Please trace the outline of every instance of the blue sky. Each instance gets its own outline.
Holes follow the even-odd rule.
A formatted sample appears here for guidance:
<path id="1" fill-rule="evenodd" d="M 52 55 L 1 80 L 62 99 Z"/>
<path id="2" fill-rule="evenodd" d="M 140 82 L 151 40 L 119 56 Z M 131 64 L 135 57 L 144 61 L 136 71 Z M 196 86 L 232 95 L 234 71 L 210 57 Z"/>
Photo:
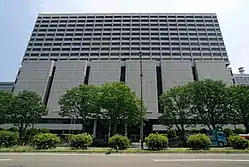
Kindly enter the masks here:
<path id="1" fill-rule="evenodd" d="M 38 13 L 59 12 L 75 12 L 79 13 L 92 12 L 109 12 L 107 13 L 115 12 L 122 13 L 133 12 L 144 12 L 167 13 L 181 13 L 188 12 L 192 13 L 197 12 L 202 13 L 213 12 L 217 13 L 219 20 L 223 36 L 230 60 L 233 71 L 236 72 L 238 67 L 242 66 L 246 67 L 246 71 L 249 72 L 249 18 L 248 20 L 249 12 L 249 0 L 0 0 L 0 49 L 1 53 L 0 64 L 0 81 L 14 81 L 23 56 Z"/>

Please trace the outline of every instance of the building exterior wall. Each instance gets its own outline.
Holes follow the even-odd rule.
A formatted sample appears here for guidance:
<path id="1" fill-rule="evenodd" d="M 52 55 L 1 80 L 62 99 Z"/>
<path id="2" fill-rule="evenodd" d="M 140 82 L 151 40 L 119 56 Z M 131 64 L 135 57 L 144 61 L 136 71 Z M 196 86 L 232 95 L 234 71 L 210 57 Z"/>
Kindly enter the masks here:
<path id="1" fill-rule="evenodd" d="M 193 81 L 194 78 L 192 70 L 192 62 L 183 60 L 182 61 L 178 60 L 174 60 L 176 61 L 162 61 L 161 64 L 162 82 L 162 86 L 163 92 L 164 92 L 174 87 L 179 86 L 186 84 L 191 81 Z"/>
<path id="2" fill-rule="evenodd" d="M 143 100 L 147 108 L 147 118 L 150 119 L 156 119 L 158 114 L 158 99 L 157 88 L 156 67 L 156 61 L 150 60 L 144 60 L 143 62 L 142 60 L 143 80 L 142 79 L 143 83 L 142 82 L 143 88 Z M 141 97 L 140 72 L 140 68 L 139 61 L 133 60 L 127 60 L 126 63 L 126 77 L 125 83 L 133 89 L 138 97 Z"/>
<path id="3" fill-rule="evenodd" d="M 209 79 L 217 80 L 221 80 L 225 82 L 226 84 L 230 85 L 234 84 L 233 82 L 233 78 L 232 74 L 231 69 L 227 68 L 225 62 L 223 61 L 216 61 L 200 60 L 196 60 L 195 63 L 196 70 L 197 72 L 197 76 L 198 80 Z"/>
<path id="4" fill-rule="evenodd" d="M 14 82 L 0 82 L 0 91 L 10 91 L 11 92 L 13 88 L 14 84 Z"/>
<path id="5" fill-rule="evenodd" d="M 14 93 L 22 92 L 23 90 L 27 90 L 36 92 L 42 97 L 43 101 L 47 90 L 49 78 L 50 78 L 52 74 L 52 70 L 54 62 L 50 60 L 46 61 L 24 61 L 20 70 L 20 74 L 18 75 L 16 85 L 15 83 Z"/>
<path id="6" fill-rule="evenodd" d="M 91 85 L 102 85 L 108 82 L 116 82 L 120 81 L 121 69 L 121 61 L 113 60 L 111 60 L 101 61 L 96 60 L 91 62 L 90 69 L 89 80 L 88 84 Z"/>
<path id="7" fill-rule="evenodd" d="M 85 76 L 87 64 L 87 61 L 83 60 L 64 60 L 56 63 L 56 67 L 52 84 L 51 90 L 49 96 L 48 103 L 49 113 L 47 117 L 56 117 L 60 116 L 58 114 L 60 110 L 59 104 L 58 103 L 61 96 L 66 93 L 66 89 L 67 90 L 84 83 Z"/>

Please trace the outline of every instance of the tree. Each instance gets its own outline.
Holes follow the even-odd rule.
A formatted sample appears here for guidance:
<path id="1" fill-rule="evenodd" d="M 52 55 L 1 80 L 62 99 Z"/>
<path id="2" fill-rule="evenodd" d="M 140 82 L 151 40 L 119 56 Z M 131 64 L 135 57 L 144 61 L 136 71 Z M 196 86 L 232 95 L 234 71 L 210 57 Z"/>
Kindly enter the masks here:
<path id="1" fill-rule="evenodd" d="M 191 112 L 196 119 L 197 120 L 201 122 L 205 125 L 211 130 L 215 130 L 226 124 L 229 120 L 230 110 L 230 103 L 228 91 L 226 85 L 226 84 L 221 81 L 217 81 L 209 79 L 204 80 L 192 82 L 187 85 L 189 87 L 191 98 Z"/>
<path id="2" fill-rule="evenodd" d="M 8 121 L 7 118 L 8 113 L 7 115 L 7 113 L 11 103 L 13 99 L 13 94 L 10 92 L 4 91 L 0 91 L 0 124 L 6 123 Z"/>
<path id="3" fill-rule="evenodd" d="M 82 119 L 82 133 L 86 132 L 87 122 L 87 120 L 96 117 L 96 114 L 100 112 L 100 108 L 98 104 L 100 91 L 100 88 L 96 86 L 83 84 L 78 86 L 66 91 L 66 92 L 61 98 L 59 101 L 60 109 L 61 107 L 61 112 L 60 114 L 64 117 L 68 116 L 70 117 L 74 117 L 78 119 Z"/>
<path id="4" fill-rule="evenodd" d="M 100 105 L 103 110 L 101 113 L 102 118 L 109 120 L 109 128 L 110 134 L 111 136 L 115 134 L 116 133 L 116 129 L 118 124 L 121 120 L 127 123 L 131 124 L 132 122 L 137 123 L 140 118 L 140 108 L 141 100 L 139 100 L 136 96 L 135 92 L 132 91 L 130 87 L 121 82 L 114 82 L 112 83 L 107 83 L 102 86 L 102 89 L 99 101 Z M 143 114 L 145 114 L 146 113 L 146 109 L 143 104 Z"/>
<path id="5" fill-rule="evenodd" d="M 24 90 L 24 91 L 19 93 L 14 96 L 13 100 L 10 105 L 10 107 L 8 111 L 8 119 L 10 123 L 11 123 L 18 128 L 19 132 L 19 138 L 21 139 L 23 138 L 27 128 L 31 125 L 34 125 L 42 116 L 47 115 L 48 111 L 42 100 L 42 99 L 37 93 L 29 91 Z"/>
<path id="6" fill-rule="evenodd" d="M 245 126 L 247 134 L 248 132 L 249 134 L 249 87 L 247 86 L 238 85 L 234 85 L 229 87 L 229 93 L 231 98 L 232 110 L 232 116 L 236 118 L 241 121 L 241 123 Z"/>
<path id="7" fill-rule="evenodd" d="M 184 125 L 190 123 L 190 119 L 192 115 L 190 111 L 191 106 L 190 102 L 191 102 L 190 98 L 190 94 L 189 90 L 187 86 L 178 86 L 180 87 L 175 87 L 170 89 L 170 90 L 163 93 L 160 97 L 160 98 L 159 102 L 163 112 L 161 117 L 159 119 L 163 124 L 167 126 L 172 125 L 172 124 L 176 126 L 177 130 L 181 132 L 181 138 L 184 139 L 185 133 L 185 129 Z"/>

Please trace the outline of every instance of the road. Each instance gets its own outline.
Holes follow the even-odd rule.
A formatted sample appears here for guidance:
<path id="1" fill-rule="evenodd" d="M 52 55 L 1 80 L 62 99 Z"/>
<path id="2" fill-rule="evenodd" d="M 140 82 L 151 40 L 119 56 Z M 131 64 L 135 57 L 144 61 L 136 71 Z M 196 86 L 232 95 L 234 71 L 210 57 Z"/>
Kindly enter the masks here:
<path id="1" fill-rule="evenodd" d="M 137 166 L 146 167 L 204 167 L 249 167 L 249 154 L 113 154 L 109 155 L 99 154 L 73 154 L 60 153 L 62 154 L 54 153 L 0 153 L 0 167 L 133 167 Z"/>

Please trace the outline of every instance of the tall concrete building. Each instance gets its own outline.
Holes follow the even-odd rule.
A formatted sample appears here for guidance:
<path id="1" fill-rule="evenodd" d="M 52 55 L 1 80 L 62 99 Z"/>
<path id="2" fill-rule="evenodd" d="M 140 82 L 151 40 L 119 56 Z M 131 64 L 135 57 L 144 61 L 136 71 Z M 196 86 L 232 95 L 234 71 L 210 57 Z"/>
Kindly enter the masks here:
<path id="1" fill-rule="evenodd" d="M 139 61 L 139 52 L 142 51 L 143 67 L 143 98 L 148 110 L 147 113 L 147 118 L 152 121 L 157 119 L 159 114 L 158 103 L 158 97 L 165 91 L 173 87 L 185 84 L 190 81 L 208 78 L 222 80 L 229 84 L 233 84 L 233 78 L 231 73 L 231 69 L 227 68 L 229 62 L 227 53 L 216 14 L 210 13 L 200 14 L 152 13 L 118 13 L 98 14 L 91 13 L 87 14 L 39 14 L 36 22 L 22 62 L 22 66 L 19 71 L 15 84 L 14 92 L 18 92 L 26 89 L 40 94 L 50 110 L 48 116 L 39 122 L 37 126 L 58 130 L 82 129 L 77 119 L 75 124 L 71 126 L 71 120 L 62 118 L 58 114 L 60 111 L 58 104 L 59 97 L 66 92 L 64 91 L 80 84 L 88 84 L 99 85 L 113 81 L 123 81 L 128 85 L 140 96 Z M 153 123 L 147 123 L 150 129 Z"/>

